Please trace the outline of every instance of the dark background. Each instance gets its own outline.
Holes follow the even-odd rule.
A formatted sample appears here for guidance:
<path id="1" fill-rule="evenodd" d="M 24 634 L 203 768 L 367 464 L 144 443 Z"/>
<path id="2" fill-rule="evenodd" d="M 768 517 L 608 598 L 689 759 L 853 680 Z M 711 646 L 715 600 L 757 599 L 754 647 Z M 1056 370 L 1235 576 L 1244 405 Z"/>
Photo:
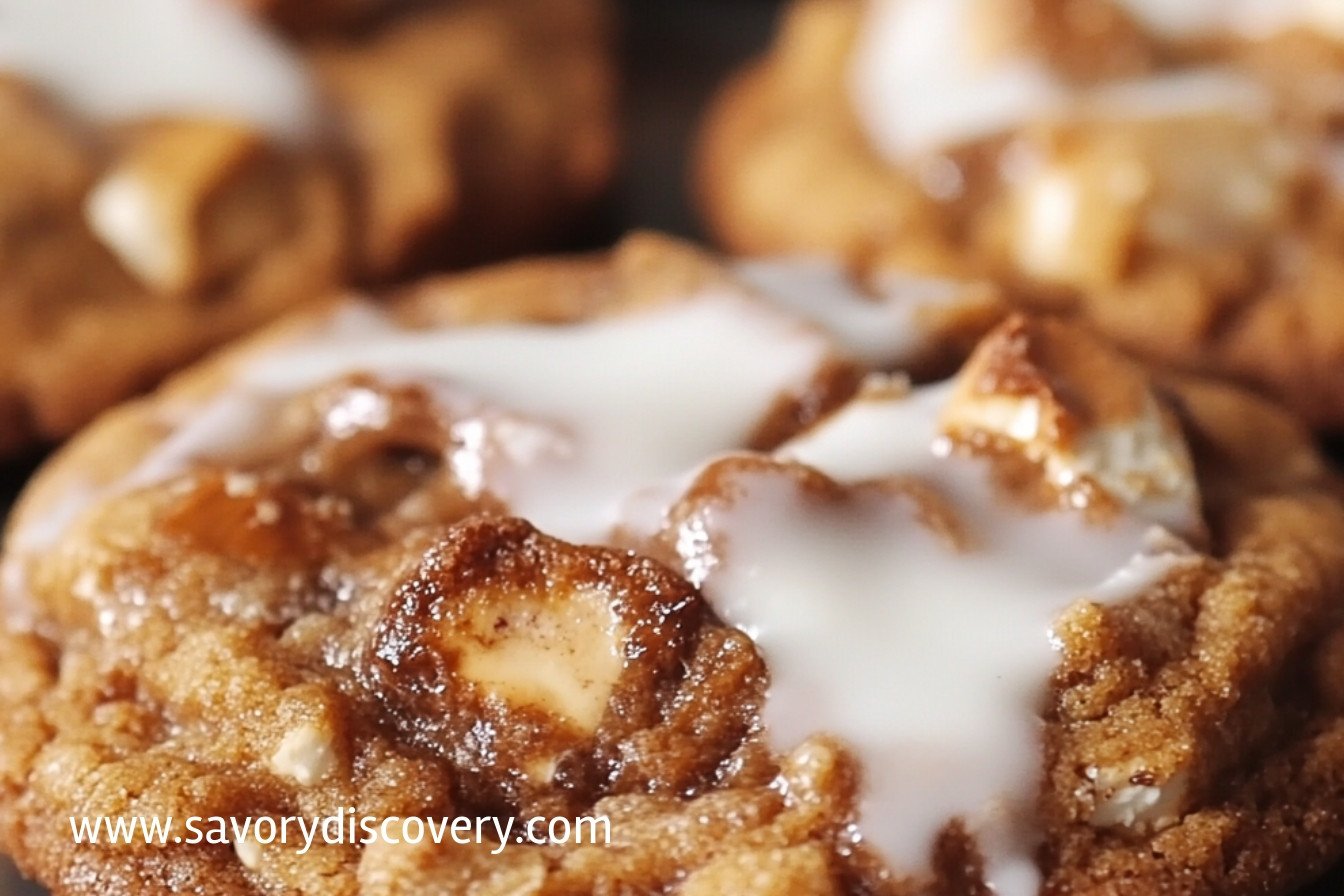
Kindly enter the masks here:
<path id="1" fill-rule="evenodd" d="M 689 155 L 696 125 L 707 101 L 729 73 L 769 45 L 779 1 L 775 0 L 625 0 L 626 124 L 626 155 L 611 217 L 620 228 L 649 227 L 684 236 L 705 238 L 689 199 Z"/>
<path id="2" fill-rule="evenodd" d="M 727 74 L 768 45 L 780 0 L 621 0 L 625 14 L 622 52 L 625 69 L 625 155 L 617 186 L 594 228 L 576 239 L 577 247 L 597 248 L 611 243 L 627 230 L 649 228 L 697 239 L 706 239 L 689 198 L 689 159 L 696 123 L 708 99 Z M 36 456 L 0 467 L 0 515 L 41 458 Z M 1344 893 L 1343 867 L 1328 880 L 1300 896 L 1337 896 Z M 39 891 L 26 885 L 7 884 L 5 868 L 0 867 L 0 896 L 41 896 Z"/>

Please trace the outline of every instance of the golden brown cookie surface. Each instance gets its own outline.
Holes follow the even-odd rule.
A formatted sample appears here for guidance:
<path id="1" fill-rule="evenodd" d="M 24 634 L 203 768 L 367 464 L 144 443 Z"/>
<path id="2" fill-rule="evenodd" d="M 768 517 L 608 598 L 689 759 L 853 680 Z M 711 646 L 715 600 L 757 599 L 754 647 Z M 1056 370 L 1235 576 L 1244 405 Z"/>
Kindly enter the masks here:
<path id="1" fill-rule="evenodd" d="M 550 239 L 605 188 L 614 148 L 608 12 L 598 1 L 396 4 L 371 16 L 323 11 L 324 28 L 298 27 L 286 37 L 194 2 L 181 3 L 183 27 L 209 27 L 224 36 L 186 46 L 199 62 L 167 75 L 129 59 L 103 77 L 112 87 L 100 94 L 77 48 L 50 48 L 26 33 L 34 59 L 0 60 L 0 155 L 0 304 L 4 333 L 0 356 L 0 453 L 64 437 L 111 404 L 141 390 L 182 362 L 343 284 L 394 279 L 414 271 L 497 256 Z M 134 38 L 153 2 L 109 24 Z M 286 22 L 318 5 L 281 3 L 259 10 Z M 211 60 L 225 68 L 256 70 L 221 87 Z M 164 78 L 181 80 L 175 92 L 157 85 Z M 128 45 L 120 37 L 107 43 L 111 54 Z"/>
<path id="2" fill-rule="evenodd" d="M 1344 421 L 1344 386 L 1339 379 L 1342 320 L 1336 312 L 1341 195 L 1337 96 L 1344 73 L 1344 45 L 1327 5 L 1236 3 L 1170 10 L 1141 0 L 935 4 L 918 0 L 806 0 L 790 6 L 771 52 L 728 84 L 705 126 L 698 186 L 711 225 L 728 248 L 747 253 L 827 251 L 849 258 L 893 257 L 928 270 L 988 273 L 1012 284 L 1018 304 L 1084 316 L 1125 347 L 1163 365 L 1221 375 L 1257 388 L 1328 429 Z"/>
<path id="3" fill-rule="evenodd" d="M 1282 414 L 1224 385 L 1161 382 L 1065 324 L 1019 319 L 990 333 L 952 388 L 868 377 L 841 325 L 814 317 L 696 252 L 645 236 L 603 258 L 523 264 L 422 284 L 383 311 L 347 306 L 293 320 L 103 419 L 52 461 L 23 499 L 6 538 L 1 706 L 12 725 L 0 743 L 0 841 L 59 894 L 129 892 L 443 894 L 507 886 L 509 892 L 849 893 L 978 892 L 981 874 L 1003 884 L 1003 844 L 966 835 L 996 821 L 939 819 L 933 854 L 887 867 L 900 836 L 879 832 L 878 779 L 862 718 L 809 728 L 830 706 L 785 716 L 802 668 L 825 686 L 827 667 L 800 666 L 768 614 L 773 602 L 811 599 L 778 580 L 777 601 L 737 603 L 736 564 L 773 544 L 753 532 L 816 532 L 793 546 L 806 558 L 831 525 L 886 545 L 863 563 L 913 549 L 890 573 L 926 568 L 922 586 L 868 593 L 865 599 L 906 607 L 929 668 L 961 675 L 972 619 L 945 625 L 941 604 L 985 607 L 1004 636 L 1044 612 L 1036 641 L 1009 642 L 999 672 L 1026 687 L 1024 721 L 1041 786 L 1027 786 L 1026 853 L 1049 893 L 1288 893 L 1344 852 L 1338 603 L 1344 580 L 1344 504 L 1305 434 Z M 72 848 L 68 815 L 316 816 L 350 806 L 374 816 L 605 816 L 610 845 L 340 845 L 307 851 L 253 844 Z M 1030 608 L 1058 584 L 1048 571 L 1096 547 L 1108 557 L 1153 524 L 1170 533 L 1142 550 L 1137 581 Z M 873 654 L 897 672 L 912 633 L 879 628 L 876 610 L 811 618 L 816 658 Z M 981 785 L 1017 735 L 980 745 L 979 763 L 927 767 Z M 1018 535 L 1058 524 L 1070 539 L 1001 554 L 991 517 Z M 991 577 L 979 594 L 937 590 L 983 564 Z M 825 694 L 827 704 L 884 681 L 877 672 Z M 1047 660 L 1038 680 L 1021 676 L 1019 646 Z M 815 586 L 832 605 L 855 598 L 820 578 Z M 971 734 L 999 732 L 987 719 L 969 718 Z M 834 583 L 864 584 L 862 563 Z M 936 674 L 913 686 L 946 695 Z M 939 435 L 925 446 L 907 423 Z"/>

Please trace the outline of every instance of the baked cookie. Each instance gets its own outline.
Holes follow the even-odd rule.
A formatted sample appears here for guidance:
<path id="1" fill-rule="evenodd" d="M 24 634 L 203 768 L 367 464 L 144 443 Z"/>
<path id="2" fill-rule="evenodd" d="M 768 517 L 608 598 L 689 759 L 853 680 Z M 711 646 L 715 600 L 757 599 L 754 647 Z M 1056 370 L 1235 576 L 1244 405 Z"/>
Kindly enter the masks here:
<path id="1" fill-rule="evenodd" d="M 62 436 L 202 351 L 344 283 L 383 281 L 431 266 L 461 264 L 552 239 L 604 188 L 615 149 L 607 10 L 602 0 L 457 0 L 416 4 L 138 0 L 110 5 L 99 0 L 0 1 L 0 310 L 0 454 Z"/>
<path id="2" fill-rule="evenodd" d="M 1160 381 L 1081 330 L 1056 321 L 1014 318 L 987 334 L 954 379 L 917 388 L 888 368 L 962 340 L 987 305 L 954 283 L 872 297 L 814 268 L 740 274 L 680 245 L 638 236 L 602 259 L 531 262 L 421 285 L 382 307 L 349 301 L 290 320 L 106 416 L 68 445 L 32 482 L 7 530 L 0 664 L 0 843 L 56 894 L 161 893 L 445 896 L 454 893 L 915 894 L 1289 893 L 1344 853 L 1344 502 L 1305 433 L 1284 414 L 1225 385 Z M 596 843 L 279 842 L 258 836 L 201 844 L 72 846 L 70 817 L 328 818 L 347 809 L 362 818 L 606 819 L 610 839 Z M 906 320 L 879 339 L 877 308 Z"/>
<path id="3" fill-rule="evenodd" d="M 790 6 L 773 50 L 723 91 L 703 134 L 698 187 L 709 222 L 726 245 L 743 253 L 828 252 L 852 259 L 891 257 L 921 269 L 991 275 L 1006 283 L 1020 306 L 1083 316 L 1118 343 L 1153 362 L 1237 379 L 1289 404 L 1319 428 L 1344 426 L 1344 315 L 1336 299 L 1344 283 L 1344 38 L 1341 6 L 1331 0 L 1230 0 L 1226 2 L 1167 2 L 1163 0 L 799 0 Z"/>

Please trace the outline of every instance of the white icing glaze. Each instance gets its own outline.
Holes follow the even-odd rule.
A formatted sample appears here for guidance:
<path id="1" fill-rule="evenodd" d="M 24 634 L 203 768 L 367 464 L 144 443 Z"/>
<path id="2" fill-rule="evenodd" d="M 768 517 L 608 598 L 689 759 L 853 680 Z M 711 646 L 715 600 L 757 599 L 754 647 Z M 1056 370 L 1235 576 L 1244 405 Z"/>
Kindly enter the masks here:
<path id="1" fill-rule="evenodd" d="M 415 331 L 397 328 L 370 308 L 357 306 L 337 319 L 335 328 L 308 343 L 288 346 L 251 364 L 236 387 L 187 421 L 139 466 L 128 484 L 141 485 L 166 479 L 199 461 L 224 457 L 262 436 L 276 401 L 354 372 L 369 371 L 396 382 L 411 381 L 428 385 L 449 410 L 457 440 L 448 461 L 470 491 L 489 491 L 547 532 L 580 541 L 602 538 L 614 523 L 619 502 L 633 490 L 684 471 L 713 453 L 743 446 L 778 398 L 804 391 L 833 352 L 823 333 L 752 300 L 726 294 L 710 294 L 647 312 L 564 327 L 513 325 Z"/>
<path id="2" fill-rule="evenodd" d="M 670 428 L 717 427 L 720 441 L 708 438 L 700 455 L 688 451 L 680 463 L 654 473 L 652 489 L 662 498 L 665 478 L 691 468 L 709 453 L 741 446 L 741 429 L 757 422 L 779 390 L 798 385 L 827 351 L 896 366 L 925 349 L 927 334 L 903 328 L 918 311 L 961 296 L 962 285 L 890 274 L 887 282 L 898 284 L 875 309 L 859 309 L 860 298 L 823 262 L 781 259 L 744 265 L 743 277 L 760 292 L 749 298 L 720 296 L 726 327 L 698 332 L 705 323 L 680 316 L 707 313 L 704 304 L 690 301 L 657 312 L 674 323 L 664 330 L 635 316 L 576 327 L 484 327 L 417 333 L 398 330 L 377 309 L 352 299 L 338 312 L 241 373 L 237 384 L 204 407 L 172 405 L 161 411 L 169 435 L 118 487 L 131 488 L 165 480 L 184 471 L 193 461 L 224 457 L 256 436 L 273 404 L 295 391 L 318 385 L 326 378 L 362 371 L 442 383 L 439 394 L 461 418 L 453 428 L 457 444 L 447 460 L 468 492 L 486 490 L 487 462 L 507 468 L 527 467 L 549 453 L 566 451 L 562 407 L 543 408 L 540 417 L 487 400 L 526 393 L 532 409 L 559 392 L 563 407 L 599 402 L 599 395 L 620 395 L 624 407 L 644 401 L 636 390 L 647 381 L 656 389 L 645 414 L 607 420 L 604 427 L 631 429 L 633 442 L 618 432 L 622 445 L 658 439 L 642 426 L 669 403 L 685 415 Z M 61 498 L 46 513 L 26 515 L 22 527 L 9 533 L 10 556 L 6 568 L 10 581 L 21 582 L 19 556 L 52 547 L 84 509 L 107 492 L 89 487 Z M 721 399 L 721 382 L 732 387 L 726 395 L 744 397 L 744 406 L 702 420 L 698 415 Z M 531 388 L 565 358 L 578 364 L 537 392 Z M 760 396 L 739 396 L 753 384 L 740 378 L 745 370 L 774 387 Z M 471 386 L 509 379 L 502 390 L 472 401 Z M 498 361 L 520 351 L 538 370 Z M 479 381 L 451 388 L 444 378 L 465 375 Z M 342 406 L 340 414 L 369 414 L 377 409 Z M 575 377 L 587 377 L 599 391 L 588 395 Z M 792 366 L 780 357 L 791 350 L 805 360 Z M 640 372 L 635 381 L 608 373 L 615 370 Z M 754 351 L 762 365 L 749 364 Z M 455 355 L 457 345 L 472 346 Z M 832 298 L 840 308 L 825 308 Z"/>
<path id="3" fill-rule="evenodd" d="M 977 284 L 891 272 L 879 273 L 872 284 L 873 294 L 865 294 L 841 265 L 832 260 L 804 257 L 743 262 L 736 267 L 736 273 L 778 306 L 823 327 L 838 339 L 848 353 L 869 366 L 888 369 L 919 357 L 928 347 L 931 338 L 922 316 L 925 312 L 955 307 L 962 302 L 978 300 L 973 294 Z"/>
<path id="4" fill-rule="evenodd" d="M 1186 40 L 1230 35 L 1255 39 L 1298 28 L 1315 30 L 1334 35 L 1344 35 L 1344 5 L 1337 0 L 1178 0 L 1116 0 L 1117 4 L 1147 29 L 1168 40 Z"/>
<path id="5" fill-rule="evenodd" d="M 1188 557 L 1178 541 L 1158 536 L 1148 521 L 1131 515 L 1104 529 L 1084 522 L 1081 514 L 1029 513 L 1011 506 L 996 492 L 981 461 L 947 455 L 936 431 L 936 415 L 950 392 L 938 386 L 906 397 L 863 397 L 813 431 L 780 449 L 778 457 L 807 464 L 845 483 L 912 475 L 936 487 L 967 525 L 973 548 L 959 552 L 920 523 L 912 499 L 882 495 L 827 510 L 803 499 L 789 480 L 769 473 L 743 474 L 735 502 L 702 506 L 677 532 L 691 574 L 723 617 L 750 633 L 764 651 L 773 676 L 766 721 L 777 746 L 787 749 L 818 730 L 833 732 L 855 748 L 864 765 L 865 793 L 860 830 L 899 870 L 926 869 L 933 837 L 949 819 L 963 816 L 986 850 L 989 880 L 1000 894 L 1034 894 L 1040 882 L 1030 856 L 1035 840 L 1031 818 L 1041 767 L 1038 713 L 1055 657 L 1050 630 L 1057 615 L 1077 599 L 1115 601 L 1136 595 Z"/>
<path id="6" fill-rule="evenodd" d="M 10 71 L 49 90 L 68 106 L 95 120 L 115 122 L 163 116 L 192 116 L 221 118 L 249 124 L 278 137 L 291 139 L 311 134 L 317 122 L 317 102 L 303 64 L 283 43 L 233 4 L 211 0 L 0 0 L 0 71 Z"/>
<path id="7" fill-rule="evenodd" d="M 1269 91 L 1246 76 L 1216 67 L 1169 72 L 1085 89 L 1069 85 L 1043 62 L 1019 48 L 1005 47 L 989 53 L 976 45 L 990 26 L 984 19 L 994 8 L 979 0 L 876 0 L 860 35 L 853 61 L 851 93 L 859 119 L 876 148 L 891 159 L 903 161 L 1005 134 L 1031 122 L 1086 118 L 1163 119 L 1207 115 L 1267 116 L 1271 105 Z"/>
<path id="8" fill-rule="evenodd" d="M 1065 105 L 1069 93 L 1041 62 L 1019 55 L 988 58 L 976 48 L 981 0 L 875 0 L 856 47 L 853 88 L 857 112 L 879 150 L 896 160 L 916 156 L 1004 132 Z"/>

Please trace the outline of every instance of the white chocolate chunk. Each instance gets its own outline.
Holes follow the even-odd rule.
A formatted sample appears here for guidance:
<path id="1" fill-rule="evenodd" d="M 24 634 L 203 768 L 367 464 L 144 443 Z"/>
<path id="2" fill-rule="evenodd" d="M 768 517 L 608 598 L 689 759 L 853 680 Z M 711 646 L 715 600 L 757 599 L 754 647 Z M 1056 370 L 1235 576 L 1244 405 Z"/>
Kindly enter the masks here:
<path id="1" fill-rule="evenodd" d="M 229 265 L 241 262 L 264 250 L 277 225 L 275 205 L 256 204 L 270 189 L 266 179 L 273 161 L 255 133 L 225 123 L 175 122 L 145 127 L 125 144 L 115 162 L 86 196 L 84 212 L 90 230 L 116 255 L 125 268 L 150 287 L 167 293 L 194 289 Z M 230 202 L 253 201 L 243 229 L 234 224 Z"/>
<path id="2" fill-rule="evenodd" d="M 315 785 L 336 769 L 337 761 L 335 749 L 330 733 L 312 723 L 304 723 L 286 733 L 270 760 L 271 769 L 278 775 L 289 778 L 306 787 Z"/>
<path id="3" fill-rule="evenodd" d="M 1100 769 L 1093 767 L 1086 770 L 1086 776 L 1093 786 L 1095 794 L 1095 808 L 1088 821 L 1094 826 L 1104 828 L 1120 827 L 1141 833 L 1150 833 L 1164 829 L 1179 821 L 1184 806 L 1188 788 L 1188 775 L 1184 772 L 1177 773 L 1164 782 L 1151 784 L 1133 784 L 1134 774 L 1112 769 Z"/>
<path id="4" fill-rule="evenodd" d="M 551 601 L 523 598 L 510 602 L 499 600 L 480 607 L 464 630 L 444 634 L 444 649 L 457 657 L 457 673 L 506 703 L 530 706 L 557 714 L 588 733 L 595 732 L 610 702 L 612 691 L 624 668 L 622 648 L 628 633 L 603 590 L 581 593 L 557 593 Z"/>
<path id="5" fill-rule="evenodd" d="M 89 194 L 86 203 L 86 216 L 90 229 L 116 255 L 126 268 L 148 284 L 165 285 L 182 281 L 185 264 L 182 253 L 177 246 L 178 234 L 156 212 L 151 186 L 144 180 L 126 172 L 116 172 L 101 180 Z"/>
<path id="6" fill-rule="evenodd" d="M 261 867 L 264 857 L 264 852 L 260 844 L 250 837 L 244 837 L 234 841 L 233 845 L 235 853 L 244 867 L 254 871 Z"/>
<path id="7" fill-rule="evenodd" d="M 1177 419 L 1153 396 L 1145 372 L 1084 332 L 1052 322 L 1014 320 L 985 338 L 960 374 L 956 391 L 940 415 L 944 432 L 955 440 L 971 443 L 1011 444 L 1028 461 L 1040 464 L 1050 485 L 1064 493 L 1083 485 L 1098 487 L 1133 514 L 1188 536 L 1197 536 L 1203 528 L 1193 461 Z"/>

